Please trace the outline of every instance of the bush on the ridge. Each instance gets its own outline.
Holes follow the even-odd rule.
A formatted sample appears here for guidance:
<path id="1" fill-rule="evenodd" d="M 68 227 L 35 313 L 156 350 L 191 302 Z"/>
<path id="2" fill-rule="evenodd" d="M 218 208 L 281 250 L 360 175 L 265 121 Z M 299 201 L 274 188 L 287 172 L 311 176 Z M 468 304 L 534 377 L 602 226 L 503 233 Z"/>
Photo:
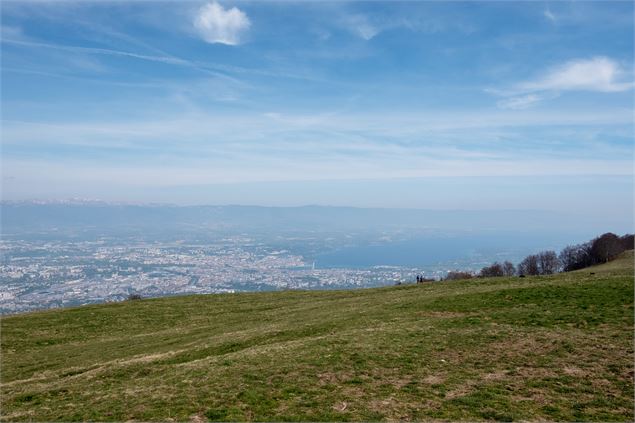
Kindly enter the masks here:
<path id="1" fill-rule="evenodd" d="M 449 271 L 444 280 L 449 280 L 447 281 L 456 280 L 470 279 L 474 277 L 473 273 L 462 271 Z"/>
<path id="2" fill-rule="evenodd" d="M 493 277 L 514 276 L 516 272 L 515 266 L 509 261 L 505 261 L 504 263 L 495 262 L 491 265 L 482 268 L 478 276 L 481 277 Z"/>
<path id="3" fill-rule="evenodd" d="M 485 267 L 482 268 L 479 275 L 481 277 L 501 277 L 505 275 L 505 272 L 503 267 L 504 266 L 497 262 L 494 262 L 492 265 Z"/>

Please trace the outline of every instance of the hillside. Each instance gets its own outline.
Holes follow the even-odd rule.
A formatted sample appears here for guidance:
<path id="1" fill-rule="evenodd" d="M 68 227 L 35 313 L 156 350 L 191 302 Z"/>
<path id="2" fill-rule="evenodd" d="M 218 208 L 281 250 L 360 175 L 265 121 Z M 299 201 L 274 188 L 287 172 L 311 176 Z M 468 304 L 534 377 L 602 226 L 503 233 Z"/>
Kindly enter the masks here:
<path id="1" fill-rule="evenodd" d="M 1 319 L 2 365 L 2 419 L 47 421 L 202 420 L 414 420 L 437 419 L 466 420 L 502 420 L 633 421 L 633 251 L 612 263 L 576 272 L 545 277 L 487 279 L 351 291 L 263 293 L 173 297 L 42 312 L 6 317 Z"/>

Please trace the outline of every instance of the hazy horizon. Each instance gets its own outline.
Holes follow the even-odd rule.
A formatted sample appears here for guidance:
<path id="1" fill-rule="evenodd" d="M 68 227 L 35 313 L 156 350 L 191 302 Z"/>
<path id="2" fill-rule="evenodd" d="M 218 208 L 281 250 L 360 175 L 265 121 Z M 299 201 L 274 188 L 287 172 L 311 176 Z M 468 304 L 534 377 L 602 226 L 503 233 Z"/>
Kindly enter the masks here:
<path id="1" fill-rule="evenodd" d="M 3 201 L 64 201 L 78 199 L 128 204 L 169 204 L 186 206 L 203 205 L 233 205 L 275 207 L 293 207 L 312 206 L 407 209 L 454 210 L 542 210 L 566 213 L 588 217 L 604 217 L 610 212 L 617 221 L 633 221 L 633 178 L 629 176 L 588 176 L 584 177 L 566 177 L 516 178 L 496 181 L 485 177 L 463 180 L 459 178 L 445 178 L 397 180 L 362 180 L 286 182 L 227 184 L 151 189 L 130 189 L 126 196 L 115 190 L 98 196 L 90 192 L 71 193 L 67 195 L 3 193 Z M 588 191 L 595 191 L 594 197 L 590 197 Z M 339 190 L 334 189 L 334 184 L 338 184 Z"/>
<path id="2" fill-rule="evenodd" d="M 149 296 L 293 289 L 351 289 L 413 282 L 418 274 L 440 281 L 452 269 L 474 273 L 496 261 L 517 264 L 527 255 L 549 250 L 562 251 L 566 246 L 588 242 L 608 231 L 622 236 L 632 231 L 631 221 L 589 219 L 560 212 L 533 210 L 432 210 L 309 206 L 297 207 L 141 205 L 74 200 L 69 202 L 0 202 L 2 230 L 0 266 L 0 283 L 6 292 L 0 297 L 0 313 L 109 301 L 118 301 L 133 293 Z"/>

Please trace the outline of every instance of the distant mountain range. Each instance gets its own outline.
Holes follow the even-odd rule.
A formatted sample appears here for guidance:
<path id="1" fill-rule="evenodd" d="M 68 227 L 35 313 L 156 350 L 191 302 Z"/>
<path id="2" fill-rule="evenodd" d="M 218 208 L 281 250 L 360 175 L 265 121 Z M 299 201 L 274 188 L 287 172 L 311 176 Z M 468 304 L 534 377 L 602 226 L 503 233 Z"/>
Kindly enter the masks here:
<path id="1" fill-rule="evenodd" d="M 142 204 L 136 205 L 89 200 L 73 199 L 64 201 L 45 201 L 1 202 L 0 209 L 2 216 L 2 230 L 5 235 L 40 231 L 91 230 L 105 231 L 133 229 L 141 231 L 189 231 L 208 230 L 260 232 L 300 232 L 304 233 L 337 232 L 375 232 L 388 231 L 443 232 L 454 231 L 469 232 L 500 231 L 524 233 L 553 231 L 575 233 L 587 238 L 597 232 L 595 228 L 583 227 L 569 216 L 555 212 L 535 210 L 437 210 L 365 208 L 314 206 L 292 207 L 270 207 L 233 205 L 221 206 L 180 206 L 164 204 Z"/>

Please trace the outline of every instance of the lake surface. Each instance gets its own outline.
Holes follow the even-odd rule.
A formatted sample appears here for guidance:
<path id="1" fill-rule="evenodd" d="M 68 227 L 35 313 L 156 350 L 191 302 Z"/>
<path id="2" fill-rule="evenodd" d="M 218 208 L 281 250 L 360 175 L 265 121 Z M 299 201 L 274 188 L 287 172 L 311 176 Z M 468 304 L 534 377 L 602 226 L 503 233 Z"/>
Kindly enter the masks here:
<path id="1" fill-rule="evenodd" d="M 492 262 L 496 260 L 509 260 L 515 263 L 520 260 L 526 255 L 546 249 L 553 249 L 557 251 L 571 241 L 565 236 L 547 236 L 543 234 L 527 234 L 519 236 L 518 234 L 490 234 L 486 235 L 465 235 L 446 237 L 430 237 L 378 244 L 353 246 L 322 254 L 315 257 L 317 267 L 325 268 L 332 267 L 349 267 L 360 268 L 378 266 L 394 266 L 419 267 L 458 260 L 465 262 L 473 261 L 478 262 Z"/>

